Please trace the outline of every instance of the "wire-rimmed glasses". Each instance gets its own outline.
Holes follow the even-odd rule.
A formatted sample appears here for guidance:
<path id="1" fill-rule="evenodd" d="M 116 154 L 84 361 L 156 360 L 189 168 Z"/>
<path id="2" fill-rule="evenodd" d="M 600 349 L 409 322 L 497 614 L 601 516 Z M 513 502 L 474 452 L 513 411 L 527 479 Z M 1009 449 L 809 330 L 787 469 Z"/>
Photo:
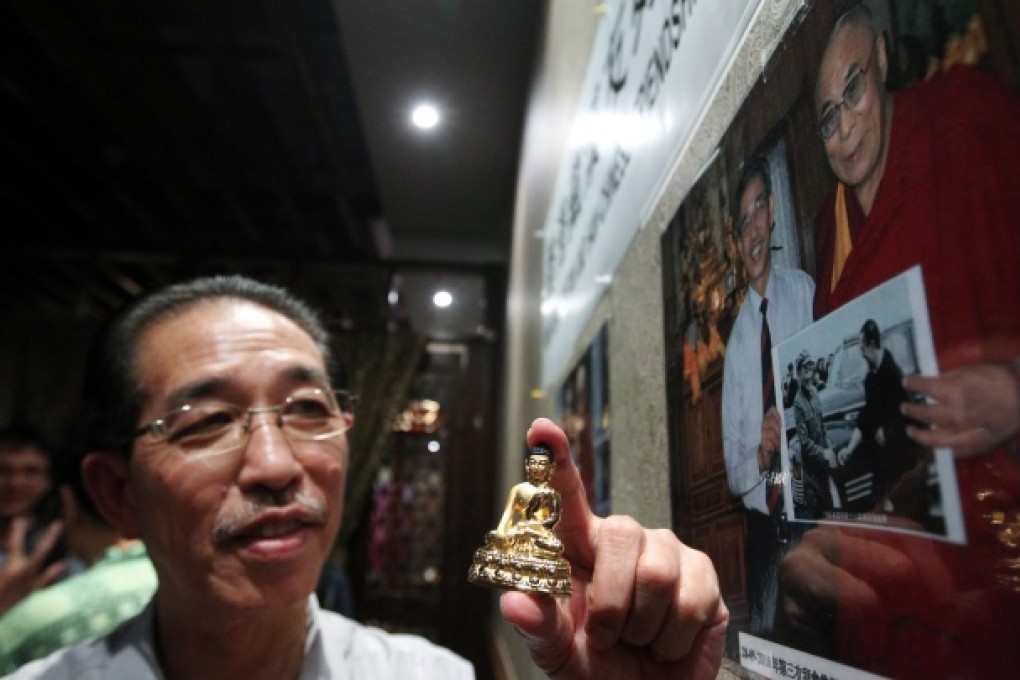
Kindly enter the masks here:
<path id="1" fill-rule="evenodd" d="M 856 70 L 849 78 L 844 89 L 841 101 L 826 108 L 821 115 L 819 127 L 819 134 L 823 141 L 830 139 L 840 124 L 841 112 L 844 107 L 854 109 L 859 105 L 867 88 L 867 81 L 865 77 L 870 65 L 873 54 L 873 50 L 863 67 Z"/>
<path id="2" fill-rule="evenodd" d="M 229 453 L 243 447 L 252 429 L 255 415 L 276 414 L 275 423 L 290 441 L 321 441 L 339 435 L 349 429 L 357 397 L 344 390 L 331 390 L 318 387 L 305 387 L 294 392 L 278 405 L 246 408 L 220 400 L 199 398 L 182 405 L 134 431 L 133 438 L 149 436 L 155 440 L 175 446 L 186 454 L 206 454 Z"/>

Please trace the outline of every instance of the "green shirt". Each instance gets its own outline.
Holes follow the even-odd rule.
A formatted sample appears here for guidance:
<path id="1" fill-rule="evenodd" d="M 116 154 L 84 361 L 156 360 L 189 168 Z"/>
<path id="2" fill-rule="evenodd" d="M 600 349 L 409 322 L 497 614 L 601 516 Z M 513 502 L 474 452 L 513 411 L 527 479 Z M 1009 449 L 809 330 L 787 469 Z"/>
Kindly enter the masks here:
<path id="1" fill-rule="evenodd" d="M 142 542 L 138 541 L 123 549 L 114 546 L 106 550 L 101 559 L 85 571 L 32 594 L 0 618 L 0 675 L 9 673 L 27 662 L 47 655 L 53 651 L 82 640 L 106 634 L 124 620 L 138 613 L 153 596 L 157 583 L 157 578 Z"/>

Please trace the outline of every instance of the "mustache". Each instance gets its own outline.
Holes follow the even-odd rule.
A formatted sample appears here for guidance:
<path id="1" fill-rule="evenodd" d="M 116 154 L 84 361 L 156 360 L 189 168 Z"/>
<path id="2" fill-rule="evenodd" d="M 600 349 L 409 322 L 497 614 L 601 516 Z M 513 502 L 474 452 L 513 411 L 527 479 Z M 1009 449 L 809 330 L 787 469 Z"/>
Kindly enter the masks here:
<path id="1" fill-rule="evenodd" d="M 267 511 L 291 507 L 300 508 L 314 523 L 325 523 L 328 517 L 329 510 L 324 500 L 306 492 L 274 492 L 268 491 L 246 497 L 241 506 L 218 518 L 212 532 L 212 538 L 215 545 L 230 540 L 246 525 Z"/>

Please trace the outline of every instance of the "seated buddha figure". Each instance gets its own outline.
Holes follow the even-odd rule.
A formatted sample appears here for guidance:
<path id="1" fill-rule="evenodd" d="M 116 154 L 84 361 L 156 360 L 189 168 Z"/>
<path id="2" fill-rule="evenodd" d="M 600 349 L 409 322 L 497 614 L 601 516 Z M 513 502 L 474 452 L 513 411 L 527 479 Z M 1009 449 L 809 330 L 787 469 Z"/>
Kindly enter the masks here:
<path id="1" fill-rule="evenodd" d="M 509 495 L 506 507 L 498 526 L 490 535 L 493 544 L 514 554 L 551 557 L 559 556 L 563 551 L 563 546 L 552 530 L 559 520 L 561 511 L 560 495 L 548 485 L 555 468 L 551 451 L 540 446 L 531 450 L 525 464 L 527 480 L 514 486 Z"/>
<path id="2" fill-rule="evenodd" d="M 564 546 L 552 531 L 559 520 L 561 512 L 561 497 L 549 484 L 555 468 L 551 451 L 542 445 L 531 448 L 525 464 L 527 481 L 517 484 L 511 489 L 505 510 L 496 529 L 486 535 L 485 545 L 477 550 L 469 575 L 469 581 L 498 587 L 565 595 L 570 594 L 570 565 L 563 557 Z"/>

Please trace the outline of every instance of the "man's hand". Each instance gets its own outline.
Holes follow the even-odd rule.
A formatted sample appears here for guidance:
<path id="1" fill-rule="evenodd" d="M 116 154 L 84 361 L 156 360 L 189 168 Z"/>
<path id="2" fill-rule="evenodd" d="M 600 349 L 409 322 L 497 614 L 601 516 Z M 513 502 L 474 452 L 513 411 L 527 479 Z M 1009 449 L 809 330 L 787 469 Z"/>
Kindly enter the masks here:
<path id="1" fill-rule="evenodd" d="M 823 525 L 805 533 L 799 545 L 784 557 L 779 570 L 780 591 L 776 619 L 776 640 L 814 654 L 839 657 L 841 651 L 851 650 L 855 659 L 864 660 L 885 654 L 898 625 L 908 618 L 918 618 L 934 629 L 952 615 L 953 582 L 928 539 L 866 529 L 854 529 Z M 894 518 L 906 528 L 917 528 L 905 520 Z"/>
<path id="2" fill-rule="evenodd" d="M 850 456 L 850 451 L 848 447 L 843 447 L 837 451 L 836 455 L 838 464 L 841 466 L 846 464 Z"/>
<path id="3" fill-rule="evenodd" d="M 838 465 L 837 456 L 835 451 L 831 448 L 826 448 L 822 450 L 822 454 L 828 465 L 830 469 L 835 469 Z"/>
<path id="4" fill-rule="evenodd" d="M 782 426 L 781 417 L 777 409 L 773 406 L 766 413 L 762 422 L 762 430 L 758 453 L 759 470 L 766 471 L 770 469 L 773 455 L 779 451 L 781 446 Z"/>
<path id="5" fill-rule="evenodd" d="M 580 475 L 570 456 L 566 436 L 551 420 L 537 419 L 526 434 L 528 447 L 543 443 L 553 450 L 557 469 L 551 484 L 562 495 L 563 511 L 557 531 L 572 567 L 572 594 L 568 601 L 533 593 L 507 592 L 500 598 L 503 615 L 522 635 L 537 665 L 553 678 L 593 678 L 616 677 L 639 678 L 715 678 L 721 662 L 729 613 L 721 598 L 716 570 L 707 556 L 682 544 L 669 529 L 647 530 L 629 517 L 617 516 L 601 519 L 590 512 Z"/>
<path id="6" fill-rule="evenodd" d="M 951 447 L 958 456 L 969 456 L 984 452 L 1006 442 L 1020 432 L 1020 385 L 1014 372 L 1005 363 L 981 363 L 960 367 L 937 377 L 911 376 L 904 378 L 904 387 L 933 401 L 933 403 L 903 403 L 900 408 L 904 415 L 928 424 L 930 428 L 907 426 L 907 434 L 921 444 L 930 448 Z"/>
<path id="7" fill-rule="evenodd" d="M 36 589 L 42 588 L 56 581 L 64 568 L 62 560 L 43 568 L 46 555 L 54 548 L 63 530 L 62 522 L 54 522 L 47 528 L 29 554 L 25 553 L 25 538 L 29 529 L 30 519 L 20 517 L 12 520 L 7 548 L 7 560 L 0 568 L 0 616 L 7 611 Z"/>

